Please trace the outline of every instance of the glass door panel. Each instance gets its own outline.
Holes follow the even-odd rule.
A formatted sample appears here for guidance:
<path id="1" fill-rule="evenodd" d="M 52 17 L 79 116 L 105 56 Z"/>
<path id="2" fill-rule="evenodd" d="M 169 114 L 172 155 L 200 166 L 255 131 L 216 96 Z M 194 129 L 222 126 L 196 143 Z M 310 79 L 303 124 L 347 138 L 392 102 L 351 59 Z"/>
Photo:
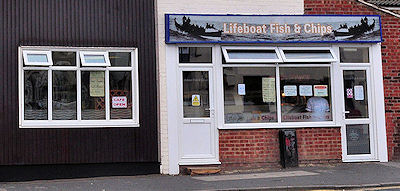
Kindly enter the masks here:
<path id="1" fill-rule="evenodd" d="M 343 73 L 344 88 L 345 96 L 344 94 L 345 106 L 345 115 L 346 119 L 363 118 L 368 118 L 369 116 L 368 110 L 367 77 L 365 70 L 344 70 Z"/>
<path id="2" fill-rule="evenodd" d="M 209 75 L 208 71 L 183 71 L 183 112 L 184 118 L 206 118 L 210 117 L 209 91 Z"/>

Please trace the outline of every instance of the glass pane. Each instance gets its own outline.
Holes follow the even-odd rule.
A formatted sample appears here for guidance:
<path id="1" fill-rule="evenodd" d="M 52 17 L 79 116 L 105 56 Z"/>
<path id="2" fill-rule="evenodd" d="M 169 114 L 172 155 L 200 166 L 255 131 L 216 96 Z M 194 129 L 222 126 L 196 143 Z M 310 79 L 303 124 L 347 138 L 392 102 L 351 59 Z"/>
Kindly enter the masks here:
<path id="1" fill-rule="evenodd" d="M 86 71 L 82 72 L 81 81 L 82 91 L 81 95 L 82 103 L 82 120 L 94 120 L 105 119 L 105 72 L 101 71 Z"/>
<path id="2" fill-rule="evenodd" d="M 333 59 L 333 57 L 330 51 L 331 50 L 284 50 L 284 52 L 286 59 Z"/>
<path id="3" fill-rule="evenodd" d="M 48 59 L 46 54 L 27 54 L 28 63 L 29 62 L 48 62 Z"/>
<path id="4" fill-rule="evenodd" d="M 340 62 L 345 63 L 369 63 L 369 48 L 367 47 L 341 47 L 339 48 L 340 52 Z"/>
<path id="5" fill-rule="evenodd" d="M 184 117 L 187 118 L 206 117 L 210 117 L 210 113 L 209 108 L 210 110 L 209 99 L 209 75 L 208 71 L 183 71 L 183 109 Z"/>
<path id="6" fill-rule="evenodd" d="M 227 50 L 228 55 L 230 59 L 278 59 L 278 57 L 275 51 L 276 50 Z"/>
<path id="7" fill-rule="evenodd" d="M 281 98 L 282 122 L 294 122 L 317 121 L 332 121 L 331 104 L 330 79 L 330 71 L 329 67 L 301 67 L 296 68 L 290 67 L 281 67 L 280 72 Z"/>
<path id="8" fill-rule="evenodd" d="M 110 72 L 110 103 L 111 119 L 132 119 L 132 111 L 133 107 L 132 102 L 132 90 L 131 72 Z"/>
<path id="9" fill-rule="evenodd" d="M 24 120 L 47 120 L 48 118 L 48 71 L 24 71 Z"/>
<path id="10" fill-rule="evenodd" d="M 368 124 L 364 124 L 362 125 L 347 125 L 346 127 L 347 147 L 347 153 L 348 155 L 355 154 L 369 154 L 371 153 L 370 148 L 370 143 L 369 126 Z"/>
<path id="11" fill-rule="evenodd" d="M 76 52 L 52 52 L 53 65 L 58 66 L 76 66 Z"/>
<path id="12" fill-rule="evenodd" d="M 111 66 L 117 66 L 122 67 L 131 66 L 131 53 L 129 52 L 110 52 L 109 55 L 110 60 L 111 64 Z"/>
<path id="13" fill-rule="evenodd" d="M 268 68 L 242 67 L 240 68 L 224 68 L 223 72 L 224 84 L 224 99 L 225 123 L 258 123 L 277 122 L 276 97 L 275 68 Z"/>
<path id="14" fill-rule="evenodd" d="M 77 102 L 76 104 L 77 97 L 76 90 L 77 92 L 76 81 L 76 71 L 53 71 L 53 79 L 52 83 L 53 87 L 53 96 L 52 94 L 53 102 L 52 100 L 53 108 L 53 120 L 77 120 Z"/>
<path id="15" fill-rule="evenodd" d="M 343 73 L 344 82 L 345 102 L 345 109 L 348 113 L 344 116 L 347 118 L 369 118 L 368 109 L 368 100 L 367 87 L 366 70 L 344 70 Z"/>
<path id="16" fill-rule="evenodd" d="M 88 63 L 106 63 L 104 55 L 84 55 L 85 62 Z"/>
<path id="17" fill-rule="evenodd" d="M 212 63 L 212 48 L 210 47 L 180 47 L 179 50 L 179 62 L 182 63 Z"/>

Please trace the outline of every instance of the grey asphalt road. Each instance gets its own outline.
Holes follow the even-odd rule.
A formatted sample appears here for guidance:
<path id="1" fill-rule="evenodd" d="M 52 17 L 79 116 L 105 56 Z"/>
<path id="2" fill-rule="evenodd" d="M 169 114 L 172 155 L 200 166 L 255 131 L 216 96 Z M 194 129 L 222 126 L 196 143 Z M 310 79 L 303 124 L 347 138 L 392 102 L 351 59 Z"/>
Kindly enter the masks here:
<path id="1" fill-rule="evenodd" d="M 180 176 L 158 175 L 128 176 L 119 176 L 73 179 L 47 180 L 39 180 L 24 182 L 6 182 L 0 183 L 0 191 L 95 191 L 121 191 L 138 190 L 142 191 L 172 190 L 176 191 L 183 190 L 254 190 L 262 189 L 267 190 L 279 189 L 284 190 L 288 188 L 303 188 L 305 189 L 321 187 L 329 190 L 336 187 L 338 189 L 348 187 L 360 188 L 364 186 L 383 188 L 380 186 L 400 186 L 400 163 L 392 162 L 390 163 L 345 163 L 333 166 L 315 167 L 307 167 L 279 170 L 268 172 L 259 172 L 255 173 L 201 176 Z M 389 188 L 388 191 L 394 190 Z"/>

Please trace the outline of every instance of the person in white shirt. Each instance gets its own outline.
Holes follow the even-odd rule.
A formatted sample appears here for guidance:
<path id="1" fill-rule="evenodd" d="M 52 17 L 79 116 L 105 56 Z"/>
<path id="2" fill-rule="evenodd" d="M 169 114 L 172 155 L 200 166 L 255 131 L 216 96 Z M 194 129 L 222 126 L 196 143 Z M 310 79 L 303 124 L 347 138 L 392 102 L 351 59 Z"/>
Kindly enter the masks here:
<path id="1" fill-rule="evenodd" d="M 309 99 L 308 98 L 306 110 L 313 113 L 311 115 L 311 120 L 314 121 L 325 121 L 326 119 L 326 117 L 325 112 L 329 112 L 330 107 L 328 101 L 325 99 L 321 97 L 313 97 Z"/>

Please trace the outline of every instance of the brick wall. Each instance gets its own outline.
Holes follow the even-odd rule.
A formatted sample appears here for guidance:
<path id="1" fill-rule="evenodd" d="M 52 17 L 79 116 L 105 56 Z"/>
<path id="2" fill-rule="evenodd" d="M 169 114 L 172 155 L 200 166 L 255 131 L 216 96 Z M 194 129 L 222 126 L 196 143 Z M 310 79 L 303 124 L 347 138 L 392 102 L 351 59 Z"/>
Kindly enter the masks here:
<path id="1" fill-rule="evenodd" d="M 223 170 L 250 168 L 263 168 L 278 167 L 280 159 L 278 129 L 256 129 L 252 130 L 219 130 L 219 152 Z M 297 130 L 299 161 L 301 164 L 334 162 L 341 161 L 341 139 L 340 128 L 302 128 Z"/>
<path id="2" fill-rule="evenodd" d="M 381 15 L 383 36 L 382 51 L 382 58 L 384 81 L 385 104 L 386 116 L 386 121 L 387 135 L 389 160 L 400 160 L 400 41 L 399 43 L 400 35 L 400 18 L 395 17 L 385 13 L 376 10 L 358 2 L 355 0 L 304 0 L 305 14 L 358 14 Z"/>

